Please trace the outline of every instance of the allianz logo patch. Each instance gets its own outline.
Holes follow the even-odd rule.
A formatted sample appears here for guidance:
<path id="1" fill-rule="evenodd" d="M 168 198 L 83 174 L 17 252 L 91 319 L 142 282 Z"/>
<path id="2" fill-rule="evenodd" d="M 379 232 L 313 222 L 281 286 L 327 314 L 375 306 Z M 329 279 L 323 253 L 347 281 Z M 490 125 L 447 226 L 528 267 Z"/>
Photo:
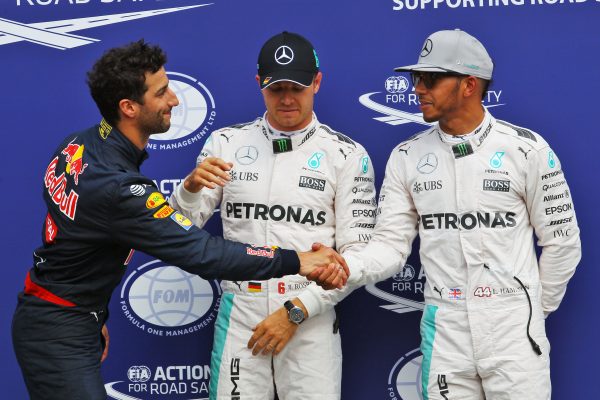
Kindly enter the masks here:
<path id="1" fill-rule="evenodd" d="M 299 181 L 299 187 L 309 188 L 315 190 L 324 191 L 325 187 L 326 181 L 322 179 L 318 179 L 313 177 L 304 176 L 300 176 Z"/>
<path id="2" fill-rule="evenodd" d="M 509 192 L 510 188 L 510 181 L 508 180 L 500 180 L 484 179 L 483 182 L 483 190 L 486 191 L 490 191 Z"/>

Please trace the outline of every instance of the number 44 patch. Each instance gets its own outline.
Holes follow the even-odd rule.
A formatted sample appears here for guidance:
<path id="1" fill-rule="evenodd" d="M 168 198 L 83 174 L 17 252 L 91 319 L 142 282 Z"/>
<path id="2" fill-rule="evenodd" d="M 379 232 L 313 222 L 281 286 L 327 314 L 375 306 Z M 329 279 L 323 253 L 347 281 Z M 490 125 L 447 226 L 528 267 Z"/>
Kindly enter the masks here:
<path id="1" fill-rule="evenodd" d="M 491 297 L 492 295 L 492 289 L 489 287 L 477 287 L 474 293 L 474 296 L 481 297 Z"/>

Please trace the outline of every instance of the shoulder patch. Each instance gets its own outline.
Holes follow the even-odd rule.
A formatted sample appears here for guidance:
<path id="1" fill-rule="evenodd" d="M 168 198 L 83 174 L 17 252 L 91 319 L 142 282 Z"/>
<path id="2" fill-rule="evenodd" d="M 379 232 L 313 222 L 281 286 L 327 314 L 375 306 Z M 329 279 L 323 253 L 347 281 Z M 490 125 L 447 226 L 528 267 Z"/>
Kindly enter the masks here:
<path id="1" fill-rule="evenodd" d="M 104 118 L 100 122 L 98 131 L 101 138 L 105 140 L 111 132 L 113 128 L 112 127 Z"/>
<path id="2" fill-rule="evenodd" d="M 148 197 L 146 201 L 146 207 L 149 209 L 153 209 L 165 203 L 166 201 L 163 195 L 159 192 L 152 192 Z"/>
<path id="3" fill-rule="evenodd" d="M 220 137 L 224 138 L 227 142 L 228 144 L 233 135 L 233 134 L 220 133 L 219 136 Z M 208 156 L 208 154 L 207 153 L 204 157 Z"/>
<path id="4" fill-rule="evenodd" d="M 516 132 L 518 136 L 537 142 L 537 140 L 534 134 L 530 131 L 524 128 L 519 127 L 511 124 L 505 121 L 499 120 L 497 120 L 497 122 L 512 129 Z"/>
<path id="5" fill-rule="evenodd" d="M 173 213 L 170 218 L 183 228 L 183 229 L 188 230 L 192 227 L 193 224 L 192 221 L 179 212 L 178 211 L 174 213 Z"/>
<path id="6" fill-rule="evenodd" d="M 153 214 L 153 217 L 159 219 L 165 218 L 172 214 L 175 210 L 169 206 L 165 205 L 158 210 L 158 211 Z"/>
<path id="7" fill-rule="evenodd" d="M 145 186 L 147 186 L 148 185 L 140 184 L 132 184 L 134 185 L 130 185 L 130 191 L 134 196 L 138 196 L 139 197 L 143 196 L 146 192 Z"/>
<path id="8" fill-rule="evenodd" d="M 231 125 L 224 128 L 221 129 L 240 129 L 255 124 L 260 120 L 261 120 L 261 117 L 260 117 L 252 121 L 236 124 Z"/>
<path id="9" fill-rule="evenodd" d="M 251 122 L 241 123 L 232 125 L 227 127 L 227 128 L 238 129 L 251 125 L 255 122 L 253 121 Z"/>
<path id="10" fill-rule="evenodd" d="M 399 152 L 403 152 L 407 155 L 408 155 L 408 151 L 412 146 L 413 143 L 418 140 L 422 138 L 425 134 L 433 132 L 432 130 L 427 130 L 429 131 L 425 131 L 419 132 L 411 136 L 407 139 L 396 146 L 396 150 Z"/>
<path id="11" fill-rule="evenodd" d="M 321 125 L 320 127 L 327 133 L 331 135 L 336 136 L 338 140 L 342 142 L 347 143 L 355 147 L 356 147 L 356 143 L 348 137 L 338 132 L 334 131 L 326 125 Z"/>

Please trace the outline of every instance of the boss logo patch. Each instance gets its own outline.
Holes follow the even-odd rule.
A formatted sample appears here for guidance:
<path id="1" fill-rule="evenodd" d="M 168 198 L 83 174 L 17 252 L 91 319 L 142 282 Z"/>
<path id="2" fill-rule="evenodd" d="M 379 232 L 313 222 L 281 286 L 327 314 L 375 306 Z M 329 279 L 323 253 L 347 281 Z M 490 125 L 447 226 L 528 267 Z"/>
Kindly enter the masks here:
<path id="1" fill-rule="evenodd" d="M 322 179 L 319 179 L 311 177 L 304 176 L 300 176 L 299 183 L 299 187 L 309 188 L 312 189 L 322 191 L 326 190 L 325 189 L 326 181 Z"/>

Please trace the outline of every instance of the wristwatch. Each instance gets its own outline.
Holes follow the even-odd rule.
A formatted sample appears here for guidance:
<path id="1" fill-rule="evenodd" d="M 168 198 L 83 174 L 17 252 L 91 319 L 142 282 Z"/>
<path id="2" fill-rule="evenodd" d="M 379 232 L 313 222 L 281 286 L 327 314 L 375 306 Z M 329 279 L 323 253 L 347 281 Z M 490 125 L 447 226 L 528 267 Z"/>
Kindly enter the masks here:
<path id="1" fill-rule="evenodd" d="M 299 307 L 295 305 L 290 301 L 289 300 L 284 303 L 284 306 L 288 312 L 288 317 L 289 321 L 298 325 L 304 321 L 305 317 L 303 310 Z"/>

